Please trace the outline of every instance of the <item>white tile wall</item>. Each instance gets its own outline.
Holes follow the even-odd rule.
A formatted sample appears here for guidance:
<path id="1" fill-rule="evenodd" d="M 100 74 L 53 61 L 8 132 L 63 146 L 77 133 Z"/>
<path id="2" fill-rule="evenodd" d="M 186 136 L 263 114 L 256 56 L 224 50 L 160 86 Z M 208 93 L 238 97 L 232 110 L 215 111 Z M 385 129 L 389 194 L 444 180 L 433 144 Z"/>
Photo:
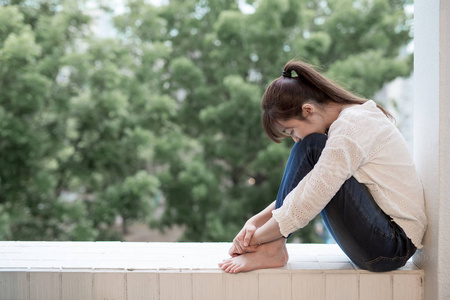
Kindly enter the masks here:
<path id="1" fill-rule="evenodd" d="M 42 272 L 34 271 L 30 273 L 29 281 L 30 297 L 34 300 L 60 300 L 60 272 Z"/>
<path id="2" fill-rule="evenodd" d="M 232 274 L 228 274 L 224 275 L 225 281 L 225 290 L 226 300 L 258 300 L 259 293 L 258 288 L 259 287 L 258 280 L 258 274 L 254 272 L 250 273 Z"/>
<path id="3" fill-rule="evenodd" d="M 92 299 L 93 295 L 93 274 L 90 272 L 82 271 L 76 272 L 78 271 L 69 272 L 71 271 L 61 272 L 62 299 L 67 300 L 81 300 Z"/>
<path id="4" fill-rule="evenodd" d="M 326 288 L 326 300 L 344 300 L 342 299 L 351 300 L 358 300 L 358 274 L 351 274 L 335 273 L 330 274 L 326 274 L 326 278 L 325 282 Z"/>
<path id="5" fill-rule="evenodd" d="M 192 300 L 192 275 L 189 273 L 185 273 L 176 271 L 174 272 L 164 272 L 159 275 L 160 279 L 160 300 L 170 300 L 174 299 L 185 300 Z"/>
<path id="6" fill-rule="evenodd" d="M 26 272 L 17 271 L 19 272 L 0 272 L 0 300 L 15 299 L 29 299 L 29 274 Z"/>
<path id="7" fill-rule="evenodd" d="M 200 300 L 207 300 L 211 299 L 220 300 L 225 300 L 225 294 L 223 293 L 224 287 L 224 281 L 222 272 L 218 271 L 214 271 L 210 271 L 195 273 L 192 275 L 193 283 L 193 299 Z"/>
<path id="8" fill-rule="evenodd" d="M 360 274 L 360 279 L 359 283 L 360 289 L 360 296 L 359 294 L 360 299 L 369 300 L 392 299 L 392 284 L 391 275 L 387 274 Z"/>
<path id="9" fill-rule="evenodd" d="M 126 273 L 122 272 L 103 272 L 93 272 L 93 299 L 106 299 L 125 300 L 127 299 L 126 290 Z"/>
<path id="10" fill-rule="evenodd" d="M 321 300 L 325 300 L 326 294 L 325 273 L 321 273 L 313 272 L 315 273 L 307 272 L 301 272 L 297 273 L 292 273 L 292 299 L 298 299 Z"/>
<path id="11" fill-rule="evenodd" d="M 159 276 L 157 273 L 147 272 L 127 272 L 127 293 L 128 299 L 137 300 L 159 300 Z M 84 298 L 87 299 L 92 299 L 90 298 Z"/>
<path id="12" fill-rule="evenodd" d="M 423 300 L 423 276 L 415 275 L 400 274 L 393 277 L 393 287 L 394 285 L 393 294 L 393 299 L 398 300 Z"/>
<path id="13" fill-rule="evenodd" d="M 261 270 L 240 274 L 226 274 L 218 268 L 217 263 L 228 256 L 227 251 L 230 245 L 226 243 L 132 243 L 110 242 L 0 242 L 0 300 L 14 299 L 21 300 L 95 300 L 99 299 L 134 300 L 277 300 L 307 299 L 314 300 L 423 300 L 423 287 L 424 273 L 411 262 L 399 270 L 386 273 L 372 273 L 357 268 L 336 245 L 304 244 L 288 244 L 290 258 L 288 264 L 282 268 Z"/>
<path id="14" fill-rule="evenodd" d="M 284 272 L 268 272 L 266 273 L 259 273 L 259 300 L 275 300 L 273 299 L 282 300 L 292 300 L 292 287 L 291 274 Z"/>

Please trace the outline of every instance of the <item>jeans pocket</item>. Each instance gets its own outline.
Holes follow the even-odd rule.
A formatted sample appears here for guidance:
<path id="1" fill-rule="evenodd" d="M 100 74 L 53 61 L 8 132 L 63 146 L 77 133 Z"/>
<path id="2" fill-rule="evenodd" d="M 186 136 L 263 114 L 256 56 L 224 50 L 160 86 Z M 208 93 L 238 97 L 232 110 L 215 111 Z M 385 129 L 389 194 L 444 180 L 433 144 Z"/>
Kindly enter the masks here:
<path id="1" fill-rule="evenodd" d="M 395 270 L 402 267 L 406 264 L 408 257 L 408 255 L 405 256 L 397 257 L 390 258 L 392 257 L 386 257 L 380 256 L 375 259 L 366 262 L 367 271 L 368 270 L 374 272 L 386 272 Z"/>

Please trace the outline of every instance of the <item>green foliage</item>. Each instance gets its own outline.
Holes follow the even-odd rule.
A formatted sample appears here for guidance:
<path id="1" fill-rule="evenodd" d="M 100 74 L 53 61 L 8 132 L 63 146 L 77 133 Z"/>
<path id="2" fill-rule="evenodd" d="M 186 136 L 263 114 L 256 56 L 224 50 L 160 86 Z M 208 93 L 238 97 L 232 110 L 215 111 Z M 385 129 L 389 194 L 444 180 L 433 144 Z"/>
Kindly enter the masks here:
<path id="1" fill-rule="evenodd" d="M 409 17 L 403 10 L 404 1 L 372 0 L 282 1 L 254 0 L 255 13 L 242 14 L 236 0 L 172 0 L 157 8 L 143 0 L 128 0 L 124 13 L 113 18 L 117 37 L 107 39 L 94 36 L 89 30 L 91 20 L 75 0 L 0 1 L 0 166 L 0 239 L 93 240 L 122 238 L 115 228 L 117 216 L 123 220 L 123 233 L 134 220 L 147 221 L 162 229 L 175 225 L 186 227 L 184 241 L 230 241 L 248 218 L 262 209 L 275 199 L 292 141 L 274 145 L 265 137 L 261 127 L 260 108 L 261 97 L 268 84 L 280 75 L 284 63 L 291 58 L 303 58 L 322 67 L 327 74 L 363 96 L 370 97 L 388 81 L 411 72 L 411 58 L 398 58 L 399 49 L 410 41 Z M 152 219 L 155 195 L 162 195 L 165 211 L 159 219 Z M 317 241 L 312 224 L 297 234 L 304 241 Z"/>
<path id="2" fill-rule="evenodd" d="M 150 126 L 158 127 L 167 120 L 166 112 L 173 116 L 175 107 L 154 94 L 149 98 L 147 83 L 135 79 L 136 70 L 141 71 L 126 45 L 119 40 L 96 39 L 87 31 L 89 19 L 74 3 L 64 2 L 29 1 L 0 7 L 0 20 L 5 20 L 0 28 L 0 82 L 1 86 L 0 105 L 1 124 L 0 131 L 0 147 L 2 168 L 0 172 L 0 234 L 3 239 L 51 240 L 58 239 L 87 240 L 120 238 L 114 230 L 116 216 L 123 218 L 124 232 L 129 221 L 141 219 L 146 220 L 153 210 L 153 198 L 158 191 L 159 181 L 151 172 L 155 134 Z M 160 114 L 155 118 L 155 112 Z"/>
<path id="3" fill-rule="evenodd" d="M 166 73 L 161 76 L 164 93 L 176 99 L 178 104 L 176 119 L 177 143 L 158 145 L 165 150 L 159 152 L 171 166 L 159 174 L 162 190 L 167 202 L 167 208 L 160 223 L 163 227 L 175 224 L 185 225 L 185 240 L 231 240 L 245 220 L 274 200 L 292 141 L 280 145 L 270 144 L 261 131 L 259 105 L 262 94 L 268 83 L 279 76 L 284 63 L 291 58 L 303 58 L 322 67 L 328 75 L 345 83 L 351 89 L 369 98 L 387 82 L 398 76 L 406 76 L 412 71 L 409 61 L 398 58 L 399 49 L 410 40 L 408 18 L 403 10 L 404 1 L 319 1 L 258 1 L 255 12 L 249 15 L 243 14 L 236 6 L 234 1 L 222 1 L 221 9 L 215 9 L 216 1 L 193 1 L 173 1 L 152 10 L 160 17 L 166 20 L 165 29 L 166 34 L 153 37 L 145 36 L 136 30 L 134 37 L 144 43 L 164 41 L 171 49 L 171 55 L 160 59 Z M 123 19 L 132 24 L 140 23 L 139 12 L 146 11 L 152 6 L 133 2 L 129 12 L 117 18 L 123 28 Z M 305 241 L 317 241 L 312 223 L 298 234 Z"/>

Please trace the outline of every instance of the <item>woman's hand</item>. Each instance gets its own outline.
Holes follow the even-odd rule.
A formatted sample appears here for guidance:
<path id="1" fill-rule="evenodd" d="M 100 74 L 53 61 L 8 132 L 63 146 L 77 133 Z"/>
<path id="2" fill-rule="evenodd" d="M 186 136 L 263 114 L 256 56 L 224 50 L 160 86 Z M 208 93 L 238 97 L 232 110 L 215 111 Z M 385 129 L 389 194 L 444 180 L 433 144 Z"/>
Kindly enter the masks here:
<path id="1" fill-rule="evenodd" d="M 262 226 L 272 218 L 272 212 L 275 208 L 276 201 L 274 201 L 269 205 L 262 211 L 256 215 L 252 217 L 247 221 L 242 229 L 238 234 L 233 241 L 233 244 L 229 251 L 230 256 L 236 256 L 248 252 L 255 252 L 258 246 L 256 245 L 250 246 L 251 241 L 253 236 L 258 228 Z"/>
<path id="2" fill-rule="evenodd" d="M 256 252 L 258 245 L 249 246 L 250 244 L 251 239 L 257 228 L 254 224 L 250 223 L 247 223 L 233 240 L 233 244 L 229 251 L 230 256 L 236 256 L 245 253 L 252 252 Z"/>

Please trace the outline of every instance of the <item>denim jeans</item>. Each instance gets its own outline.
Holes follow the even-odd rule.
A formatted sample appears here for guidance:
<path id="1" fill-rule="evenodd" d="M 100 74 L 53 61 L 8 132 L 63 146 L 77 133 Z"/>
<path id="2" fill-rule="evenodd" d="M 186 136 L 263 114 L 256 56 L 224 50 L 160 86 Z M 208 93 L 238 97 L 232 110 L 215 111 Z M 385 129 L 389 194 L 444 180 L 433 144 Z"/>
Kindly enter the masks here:
<path id="1" fill-rule="evenodd" d="M 351 177 L 341 187 L 337 193 L 326 206 L 321 213 L 324 224 L 339 246 L 353 262 L 359 267 L 366 270 L 377 272 L 391 271 L 404 266 L 407 261 L 417 249 L 402 229 L 386 214 L 381 210 L 364 184 L 359 183 L 355 178 Z M 292 189 L 296 187 L 303 177 L 309 173 L 317 162 L 325 146 L 327 135 L 315 133 L 309 135 L 294 145 L 287 163 L 277 197 L 275 209 L 281 207 L 285 198 Z"/>

